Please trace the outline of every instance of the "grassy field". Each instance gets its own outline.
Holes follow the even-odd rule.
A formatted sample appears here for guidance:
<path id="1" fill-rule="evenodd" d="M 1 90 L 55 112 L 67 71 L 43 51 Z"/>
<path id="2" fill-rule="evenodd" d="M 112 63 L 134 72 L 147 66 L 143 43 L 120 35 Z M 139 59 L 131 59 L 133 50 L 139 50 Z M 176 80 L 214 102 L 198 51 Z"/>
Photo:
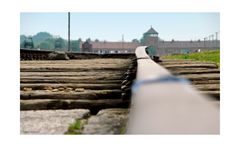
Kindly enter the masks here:
<path id="1" fill-rule="evenodd" d="M 208 51 L 197 53 L 184 54 L 174 55 L 161 56 L 162 59 L 191 59 L 201 61 L 207 61 L 216 63 L 219 67 L 220 65 L 220 52 L 219 50 L 217 51 Z"/>

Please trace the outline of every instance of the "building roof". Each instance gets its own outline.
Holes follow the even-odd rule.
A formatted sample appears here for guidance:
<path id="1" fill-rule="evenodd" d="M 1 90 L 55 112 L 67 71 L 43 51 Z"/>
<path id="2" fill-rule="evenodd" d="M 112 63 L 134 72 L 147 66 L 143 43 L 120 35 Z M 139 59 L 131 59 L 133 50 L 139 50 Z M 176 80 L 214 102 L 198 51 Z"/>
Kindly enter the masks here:
<path id="1" fill-rule="evenodd" d="M 154 29 L 152 27 L 145 33 L 152 34 L 158 34 L 158 32 Z"/>
<path id="2" fill-rule="evenodd" d="M 93 50 L 94 49 L 136 49 L 140 44 L 136 42 L 91 42 Z"/>

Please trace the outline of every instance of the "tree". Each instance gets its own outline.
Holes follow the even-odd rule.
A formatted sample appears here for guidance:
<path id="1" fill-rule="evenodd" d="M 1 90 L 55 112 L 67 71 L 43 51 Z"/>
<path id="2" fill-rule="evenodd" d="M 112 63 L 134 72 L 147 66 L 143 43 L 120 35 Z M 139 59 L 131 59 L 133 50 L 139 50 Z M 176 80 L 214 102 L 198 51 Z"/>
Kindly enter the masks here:
<path id="1" fill-rule="evenodd" d="M 57 50 L 65 50 L 66 46 L 67 48 L 66 44 L 67 44 L 66 40 L 62 39 L 64 38 L 58 37 L 60 38 L 55 38 L 54 41 L 54 49 Z"/>
<path id="2" fill-rule="evenodd" d="M 53 50 L 55 47 L 55 40 L 52 38 L 50 38 L 40 43 L 39 46 L 41 49 Z"/>
<path id="3" fill-rule="evenodd" d="M 41 49 L 52 49 L 53 48 L 53 44 L 52 46 L 49 42 L 41 42 L 39 46 Z"/>
<path id="4" fill-rule="evenodd" d="M 88 42 L 91 42 L 91 39 L 89 38 L 85 40 Z"/>
<path id="5" fill-rule="evenodd" d="M 24 42 L 27 38 L 28 37 L 24 35 L 20 35 L 20 48 L 24 48 Z"/>
<path id="6" fill-rule="evenodd" d="M 32 36 L 33 43 L 35 48 L 39 48 L 49 50 L 61 50 L 66 51 L 68 42 L 64 39 L 60 37 L 52 37 L 54 36 L 47 32 L 40 32 L 35 35 Z M 71 50 L 75 51 L 79 51 L 79 45 L 80 41 L 82 41 L 80 37 L 78 40 L 71 40 Z M 28 37 L 25 35 L 20 35 L 20 48 L 23 48 L 24 46 L 24 41 L 25 43 Z M 89 39 L 91 42 L 90 38 Z"/>
<path id="7" fill-rule="evenodd" d="M 22 35 L 20 35 L 20 43 L 24 43 L 22 42 L 25 41 L 27 37 L 28 36 Z"/>
<path id="8" fill-rule="evenodd" d="M 39 45 L 44 41 L 48 39 L 53 39 L 53 37 L 50 33 L 46 32 L 40 32 L 38 33 L 32 37 L 33 39 L 34 45 L 37 46 Z"/>
<path id="9" fill-rule="evenodd" d="M 79 52 L 80 51 L 79 44 L 80 46 L 79 42 L 80 44 L 79 40 L 73 40 L 69 43 L 71 44 L 71 51 L 74 51 L 77 52 L 75 51 Z"/>
<path id="10" fill-rule="evenodd" d="M 137 43 L 139 43 L 139 40 L 137 39 L 133 39 L 132 42 Z"/>

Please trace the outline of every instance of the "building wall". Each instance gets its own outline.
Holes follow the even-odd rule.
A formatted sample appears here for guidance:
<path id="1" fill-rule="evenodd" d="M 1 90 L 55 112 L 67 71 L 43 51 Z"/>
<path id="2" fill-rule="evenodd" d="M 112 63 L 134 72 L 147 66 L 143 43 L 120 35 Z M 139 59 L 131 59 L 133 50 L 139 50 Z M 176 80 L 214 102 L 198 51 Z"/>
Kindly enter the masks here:
<path id="1" fill-rule="evenodd" d="M 217 40 L 212 41 L 172 41 L 159 42 L 158 53 L 160 55 L 173 54 L 190 53 L 199 51 L 200 48 L 200 51 L 213 50 L 219 50 L 220 48 L 220 42 L 219 40 Z"/>
<path id="2" fill-rule="evenodd" d="M 199 51 L 200 48 L 200 51 L 212 50 L 216 50 L 220 49 L 220 41 L 197 41 L 163 41 L 159 42 L 157 46 L 156 44 L 156 40 L 152 39 L 150 39 L 151 41 L 146 44 L 142 44 L 145 45 L 157 47 L 157 55 L 175 54 L 190 53 Z M 84 52 L 104 53 L 134 53 L 135 51 L 135 49 L 121 49 L 123 48 L 105 49 L 104 48 L 98 49 L 92 48 L 86 43 L 85 45 L 90 48 L 85 49 L 83 48 L 82 47 L 81 51 Z"/>
<path id="3" fill-rule="evenodd" d="M 86 42 L 83 43 L 81 48 L 81 52 L 92 52 L 93 51 L 92 46 L 92 44 L 86 41 Z"/>

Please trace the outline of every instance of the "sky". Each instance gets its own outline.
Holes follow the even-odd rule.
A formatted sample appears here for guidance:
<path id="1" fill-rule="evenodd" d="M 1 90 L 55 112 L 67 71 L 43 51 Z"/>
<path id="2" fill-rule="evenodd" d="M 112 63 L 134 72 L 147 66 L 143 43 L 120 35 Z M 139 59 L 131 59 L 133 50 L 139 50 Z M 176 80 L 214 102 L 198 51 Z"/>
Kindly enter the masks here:
<path id="1" fill-rule="evenodd" d="M 85 41 L 87 38 L 91 38 L 91 40 L 100 39 L 98 40 L 115 41 L 122 41 L 122 34 L 124 37 L 124 41 L 130 41 L 133 39 L 141 39 L 143 33 L 147 31 L 151 26 L 159 33 L 159 38 L 166 40 L 196 40 L 204 38 L 216 33 L 216 32 L 220 33 L 220 14 L 211 12 L 211 13 L 165 13 L 97 13 L 82 13 L 71 12 L 71 39 L 75 40 L 80 38 Z M 68 31 L 67 29 L 68 25 L 68 16 L 67 12 L 55 13 L 47 13 L 43 12 L 39 13 L 22 12 L 20 15 L 20 34 L 29 35 L 34 35 L 40 32 L 48 32 L 53 35 L 58 35 L 66 39 L 67 39 Z"/>

